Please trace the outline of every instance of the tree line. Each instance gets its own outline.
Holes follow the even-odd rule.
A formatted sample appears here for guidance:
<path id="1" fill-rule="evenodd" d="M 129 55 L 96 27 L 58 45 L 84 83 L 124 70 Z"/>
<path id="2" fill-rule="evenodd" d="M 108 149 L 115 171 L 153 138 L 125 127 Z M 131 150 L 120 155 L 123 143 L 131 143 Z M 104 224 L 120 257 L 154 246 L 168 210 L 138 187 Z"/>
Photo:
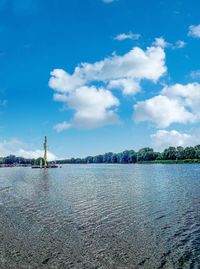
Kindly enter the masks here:
<path id="1" fill-rule="evenodd" d="M 193 147 L 170 147 L 166 149 L 162 152 L 156 152 L 151 148 L 147 147 L 143 148 L 138 151 L 130 150 L 126 150 L 122 152 L 118 153 L 109 152 L 104 154 L 93 156 L 88 156 L 85 158 L 74 158 L 56 161 L 57 163 L 62 164 L 75 164 L 98 163 L 117 163 L 124 164 L 131 163 L 150 162 L 154 161 L 156 162 L 169 160 L 169 161 L 196 160 L 200 162 L 200 145 Z M 31 165 L 35 164 L 39 165 L 42 158 L 34 159 L 26 159 L 22 157 L 17 157 L 13 155 L 7 156 L 9 157 L 0 158 L 0 165 Z"/>
<path id="2" fill-rule="evenodd" d="M 0 160 L 0 165 L 11 165 L 15 164 L 22 165 L 29 165 L 34 164 L 35 160 L 33 159 L 28 159 L 21 157 L 17 157 L 14 155 L 10 155 L 6 157 L 1 157 Z"/>
<path id="3" fill-rule="evenodd" d="M 165 161 L 169 160 L 173 161 L 190 160 L 200 160 L 200 145 L 198 145 L 194 147 L 185 147 L 187 148 L 179 147 L 170 147 L 166 149 L 162 152 L 155 152 L 152 148 L 146 147 L 141 149 L 137 152 L 133 150 L 126 150 L 122 152 L 118 153 L 109 152 L 101 155 L 92 156 L 88 156 L 85 158 L 73 158 L 64 160 L 60 160 L 59 163 L 63 164 L 67 163 L 71 164 L 78 163 L 84 163 L 82 164 L 89 163 L 118 163 L 123 164 L 132 163 L 136 163 L 152 161 Z"/>

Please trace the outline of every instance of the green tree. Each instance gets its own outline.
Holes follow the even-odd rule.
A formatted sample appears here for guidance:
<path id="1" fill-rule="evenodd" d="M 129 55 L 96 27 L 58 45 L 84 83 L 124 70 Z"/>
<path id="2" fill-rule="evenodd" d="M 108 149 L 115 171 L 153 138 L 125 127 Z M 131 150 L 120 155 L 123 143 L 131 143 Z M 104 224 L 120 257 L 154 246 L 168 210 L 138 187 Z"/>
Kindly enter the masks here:
<path id="1" fill-rule="evenodd" d="M 128 162 L 131 163 L 136 163 L 137 159 L 137 154 L 134 150 L 130 150 L 129 153 Z"/>
<path id="2" fill-rule="evenodd" d="M 113 154 L 112 152 L 108 152 L 110 153 L 105 153 L 103 156 L 103 163 L 111 163 L 112 158 Z"/>
<path id="3" fill-rule="evenodd" d="M 176 156 L 178 160 L 183 160 L 184 158 L 184 148 L 180 146 L 176 148 Z"/>
<path id="4" fill-rule="evenodd" d="M 112 156 L 111 161 L 113 163 L 117 163 L 118 161 L 117 154 L 114 153 Z"/>
<path id="5" fill-rule="evenodd" d="M 98 155 L 94 157 L 93 160 L 94 163 L 103 163 L 103 155 Z"/>
<path id="6" fill-rule="evenodd" d="M 38 165 L 39 166 L 42 160 L 42 165 L 44 165 L 44 158 L 40 157 L 41 158 L 37 158 L 34 162 L 34 165 Z"/>
<path id="7" fill-rule="evenodd" d="M 195 159 L 196 155 L 195 149 L 192 147 L 186 147 L 184 150 L 184 159 Z"/>
<path id="8" fill-rule="evenodd" d="M 164 150 L 163 155 L 163 159 L 166 160 L 176 160 L 177 158 L 176 152 L 176 148 L 174 147 L 169 147 L 169 148 Z"/>
<path id="9" fill-rule="evenodd" d="M 156 159 L 157 155 L 156 152 L 155 154 L 152 148 L 145 147 L 147 148 L 143 148 L 138 151 L 137 156 L 137 161 L 152 161 Z"/>
<path id="10" fill-rule="evenodd" d="M 200 145 L 198 145 L 194 147 L 195 153 L 195 158 L 200 159 Z"/>

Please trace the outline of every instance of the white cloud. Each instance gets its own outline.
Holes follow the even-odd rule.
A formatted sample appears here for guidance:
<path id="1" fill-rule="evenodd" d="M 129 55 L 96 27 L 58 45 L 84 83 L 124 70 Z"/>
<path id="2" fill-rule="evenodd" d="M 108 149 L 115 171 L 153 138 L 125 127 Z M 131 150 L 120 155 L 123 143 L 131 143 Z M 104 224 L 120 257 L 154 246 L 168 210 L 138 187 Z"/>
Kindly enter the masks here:
<path id="1" fill-rule="evenodd" d="M 185 123 L 190 122 L 194 120 L 194 118 L 193 114 L 186 110 L 178 100 L 171 99 L 166 96 L 160 95 L 159 95 L 145 101 L 138 102 L 134 107 L 135 113 L 134 117 L 136 122 L 149 121 L 155 124 L 159 128 L 164 128 L 169 126 L 173 123 Z"/>
<path id="2" fill-rule="evenodd" d="M 71 119 L 70 123 L 65 122 L 57 124 L 54 128 L 59 132 L 71 127 L 82 128 L 92 128 L 99 127 L 105 125 L 112 124 L 120 122 L 119 121 L 118 117 L 115 112 L 115 107 L 119 106 L 119 102 L 117 98 L 109 91 L 102 88 L 98 89 L 94 87 L 83 86 L 75 90 L 74 92 L 67 96 L 61 95 L 56 95 L 56 99 L 60 101 L 64 101 L 68 107 L 75 111 L 74 117 Z"/>
<path id="3" fill-rule="evenodd" d="M 200 83 L 190 83 L 185 85 L 179 84 L 164 87 L 164 88 L 159 95 L 147 100 L 138 103 L 134 106 L 135 112 L 135 119 L 137 122 L 144 121 L 149 121 L 155 123 L 157 127 L 165 128 L 169 126 L 174 123 L 192 123 L 200 121 Z"/>
<path id="4" fill-rule="evenodd" d="M 92 83 L 97 82 L 101 82 L 105 84 L 105 87 L 111 80 L 122 79 L 134 79 L 138 81 L 145 79 L 157 82 L 159 78 L 165 74 L 167 70 L 165 63 L 165 53 L 163 49 L 159 47 L 148 47 L 146 51 L 143 50 L 138 47 L 134 47 L 132 50 L 122 56 L 114 54 L 110 57 L 106 58 L 103 60 L 92 64 L 88 63 L 82 63 L 76 67 L 72 75 L 61 69 L 56 69 L 51 72 L 51 77 L 49 81 L 49 86 L 55 90 L 61 93 L 69 93 L 82 86 L 86 86 Z"/>
<path id="5" fill-rule="evenodd" d="M 104 60 L 93 63 L 82 63 L 76 67 L 72 75 L 61 69 L 56 69 L 51 72 L 51 77 L 49 81 L 49 86 L 55 90 L 54 100 L 63 102 L 68 107 L 75 111 L 75 114 L 72 120 L 68 123 L 64 122 L 53 127 L 58 130 L 64 129 L 69 123 L 71 127 L 91 128 L 111 124 L 119 121 L 114 109 L 119 105 L 119 102 L 108 89 L 118 88 L 125 94 L 136 94 L 140 89 L 140 82 L 144 79 L 149 80 L 155 83 L 166 73 L 167 69 L 165 65 L 165 53 L 163 49 L 159 47 L 148 47 L 146 51 L 139 48 L 140 47 L 135 47 L 127 53 L 121 56 L 114 54 L 110 57 L 104 59 Z"/>
<path id="6" fill-rule="evenodd" d="M 134 47 L 131 51 L 122 56 L 114 55 L 111 57 L 107 58 L 102 61 L 92 64 L 86 63 L 82 64 L 77 71 L 83 75 L 85 75 L 89 81 L 95 80 L 102 81 L 106 82 L 114 79 L 129 78 L 141 80 L 142 79 L 146 79 L 151 80 L 155 82 L 166 72 L 165 59 L 165 51 L 161 48 L 150 47 L 145 51 L 138 47 Z"/>
<path id="7" fill-rule="evenodd" d="M 141 35 L 139 34 L 135 34 L 131 32 L 127 33 L 123 33 L 119 34 L 115 37 L 115 40 L 122 41 L 127 39 L 132 40 L 137 40 L 139 39 Z"/>
<path id="8" fill-rule="evenodd" d="M 17 139 L 12 139 L 10 140 L 6 140 L 0 141 L 0 157 L 5 157 L 10 155 L 14 155 L 19 157 L 30 158 L 36 158 L 43 157 L 44 153 L 43 150 L 38 150 L 40 149 L 35 150 L 31 150 L 23 149 L 27 147 L 23 142 Z M 56 155 L 49 151 L 47 151 L 47 158 L 50 162 L 59 158 Z"/>
<path id="9" fill-rule="evenodd" d="M 180 146 L 184 147 L 189 146 L 196 145 L 198 142 L 196 137 L 189 134 L 179 132 L 175 130 L 168 131 L 166 130 L 158 130 L 155 134 L 151 135 L 151 138 L 153 146 L 155 149 L 156 150 L 161 151 L 171 146 L 175 146 L 176 147 Z"/>
<path id="10" fill-rule="evenodd" d="M 108 89 L 120 89 L 123 93 L 125 95 L 131 95 L 135 94 L 140 91 L 140 83 L 134 80 L 130 79 L 126 78 L 128 79 L 125 79 L 111 80 L 108 85 Z"/>
<path id="11" fill-rule="evenodd" d="M 157 46 L 163 48 L 171 47 L 172 45 L 172 44 L 167 42 L 163 37 L 158 37 L 160 38 L 155 38 L 155 41 L 153 43 L 154 46 Z"/>
<path id="12" fill-rule="evenodd" d="M 191 83 L 184 85 L 180 84 L 176 84 L 168 87 L 167 86 L 162 90 L 162 94 L 166 95 L 167 96 L 171 99 L 175 100 L 175 99 L 180 101 L 183 107 L 189 111 L 191 111 L 196 119 L 197 120 L 199 120 L 200 118 L 200 84 L 198 83 Z"/>
<path id="13" fill-rule="evenodd" d="M 69 96 L 68 104 L 70 108 L 75 109 L 76 111 L 73 121 L 75 126 L 87 128 L 91 128 L 109 124 L 118 123 L 118 118 L 115 111 L 111 108 L 119 106 L 119 102 L 117 98 L 109 91 L 104 89 L 100 89 L 98 90 L 94 87 L 83 87 L 76 90 L 73 94 Z"/>
<path id="14" fill-rule="evenodd" d="M 71 124 L 68 123 L 64 121 L 64 122 L 56 124 L 54 127 L 54 128 L 57 132 L 61 132 L 67 129 L 71 128 Z"/>
<path id="15" fill-rule="evenodd" d="M 14 154 L 17 156 L 18 156 L 26 158 L 30 158 L 30 159 L 32 158 L 37 159 L 35 158 L 43 157 L 44 155 L 44 151 L 42 150 L 37 150 L 33 151 L 21 149 L 20 149 Z M 58 159 L 58 157 L 56 155 L 49 151 L 47 151 L 47 160 L 49 161 L 53 161 Z"/>
<path id="16" fill-rule="evenodd" d="M 75 70 L 74 74 L 71 75 L 61 69 L 54 69 L 50 74 L 52 76 L 49 81 L 49 87 L 53 88 L 55 90 L 60 92 L 69 93 L 76 89 L 77 88 L 83 85 L 86 81 L 84 78 L 84 76 L 80 76 L 77 71 L 79 69 Z"/>
<path id="17" fill-rule="evenodd" d="M 200 38 L 200 24 L 198 25 L 193 25 L 189 26 L 189 30 L 188 35 L 189 36 L 196 38 Z"/>
<path id="18" fill-rule="evenodd" d="M 160 47 L 164 49 L 164 48 L 179 49 L 184 48 L 186 46 L 186 42 L 185 42 L 181 40 L 176 41 L 174 44 L 168 42 L 162 37 L 158 37 L 160 38 L 155 38 L 155 41 L 153 43 L 154 46 Z"/>
<path id="19" fill-rule="evenodd" d="M 178 49 L 183 48 L 186 46 L 186 42 L 182 41 L 183 40 L 180 40 L 176 41 L 176 42 L 174 46 L 174 49 Z"/>

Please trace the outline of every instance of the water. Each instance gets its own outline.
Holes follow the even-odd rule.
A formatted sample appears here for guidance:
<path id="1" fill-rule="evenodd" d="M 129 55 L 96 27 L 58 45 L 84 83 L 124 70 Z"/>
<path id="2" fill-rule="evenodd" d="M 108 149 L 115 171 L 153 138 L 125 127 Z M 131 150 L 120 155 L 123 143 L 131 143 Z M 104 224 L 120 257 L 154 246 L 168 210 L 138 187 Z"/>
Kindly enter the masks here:
<path id="1" fill-rule="evenodd" d="M 165 268 L 169 269 L 176 268 L 200 268 L 200 165 L 157 165 L 66 165 L 62 169 L 36 170 L 29 168 L 0 168 L 0 268 L 28 269 L 37 268 L 97 268 L 129 269 L 152 268 Z"/>

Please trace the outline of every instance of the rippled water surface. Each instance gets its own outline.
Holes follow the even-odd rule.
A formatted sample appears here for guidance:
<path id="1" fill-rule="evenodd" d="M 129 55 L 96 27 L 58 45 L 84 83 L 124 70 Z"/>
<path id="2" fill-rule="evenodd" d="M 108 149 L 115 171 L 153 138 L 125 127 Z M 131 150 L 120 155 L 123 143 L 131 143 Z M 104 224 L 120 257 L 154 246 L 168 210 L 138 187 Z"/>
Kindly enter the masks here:
<path id="1" fill-rule="evenodd" d="M 132 268 L 158 268 L 165 268 L 169 269 L 176 268 L 200 268 L 200 165 L 65 165 L 62 169 L 36 170 L 29 168 L 0 168 L 0 269 L 11 268 L 17 269 L 26 268 L 100 268 Z"/>

